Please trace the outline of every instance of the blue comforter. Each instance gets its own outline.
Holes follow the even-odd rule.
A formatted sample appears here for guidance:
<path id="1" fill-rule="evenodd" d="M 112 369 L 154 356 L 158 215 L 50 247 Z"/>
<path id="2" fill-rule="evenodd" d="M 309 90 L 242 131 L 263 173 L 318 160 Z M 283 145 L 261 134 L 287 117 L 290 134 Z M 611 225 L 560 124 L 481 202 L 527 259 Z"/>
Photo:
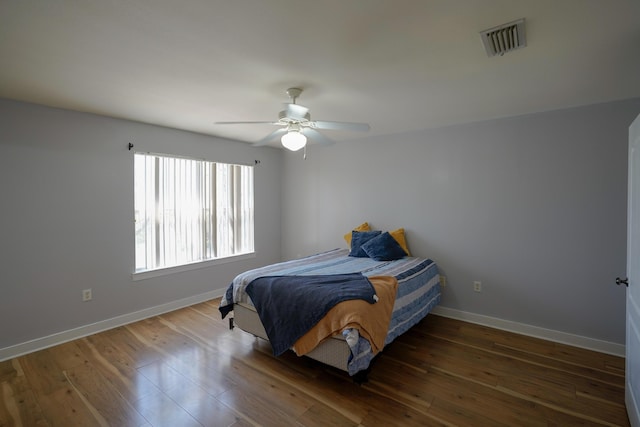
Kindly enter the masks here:
<path id="1" fill-rule="evenodd" d="M 330 309 L 340 302 L 355 299 L 361 299 L 373 304 L 377 301 L 374 288 L 368 279 L 360 273 L 346 274 L 307 276 L 275 276 L 261 277 L 254 280 L 247 286 L 246 291 L 251 298 L 272 346 L 274 355 L 278 356 L 293 346 L 293 344 L 325 316 Z"/>
<path id="2" fill-rule="evenodd" d="M 283 262 L 245 271 L 234 278 L 233 282 L 227 289 L 221 300 L 219 309 L 223 317 L 233 310 L 233 303 L 251 303 L 245 288 L 255 279 L 268 276 L 306 276 L 361 273 L 365 276 L 392 276 L 398 280 L 398 290 L 385 345 L 390 343 L 417 323 L 440 302 L 440 292 L 438 266 L 431 259 L 408 257 L 393 261 L 376 261 L 369 258 L 348 257 L 349 249 L 343 248 L 328 251 L 302 258 Z M 367 368 L 374 356 L 369 342 L 355 333 L 355 342 L 347 340 L 352 352 L 348 362 L 348 373 L 352 375 Z M 344 330 L 343 335 L 353 336 L 352 329 Z"/>

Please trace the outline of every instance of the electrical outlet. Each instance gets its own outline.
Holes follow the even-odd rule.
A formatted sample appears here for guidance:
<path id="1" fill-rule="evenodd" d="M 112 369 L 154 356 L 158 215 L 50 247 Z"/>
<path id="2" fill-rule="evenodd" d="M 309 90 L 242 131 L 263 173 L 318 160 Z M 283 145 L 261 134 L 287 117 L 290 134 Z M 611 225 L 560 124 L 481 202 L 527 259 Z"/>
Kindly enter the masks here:
<path id="1" fill-rule="evenodd" d="M 482 292 L 482 283 L 479 281 L 474 281 L 473 284 L 473 288 L 475 292 Z"/>
<path id="2" fill-rule="evenodd" d="M 440 275 L 440 284 L 442 287 L 446 287 L 447 285 L 447 280 L 446 276 Z"/>
<path id="3" fill-rule="evenodd" d="M 86 289 L 82 291 L 82 301 L 85 302 L 92 300 L 92 289 Z"/>

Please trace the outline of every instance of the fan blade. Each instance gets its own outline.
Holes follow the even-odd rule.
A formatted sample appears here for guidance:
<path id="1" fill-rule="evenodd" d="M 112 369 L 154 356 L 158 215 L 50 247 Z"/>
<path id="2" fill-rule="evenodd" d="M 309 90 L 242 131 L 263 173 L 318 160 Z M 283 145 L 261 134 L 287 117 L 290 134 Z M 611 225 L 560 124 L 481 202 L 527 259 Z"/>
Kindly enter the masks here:
<path id="1" fill-rule="evenodd" d="M 274 131 L 265 137 L 253 144 L 255 146 L 261 146 L 265 145 L 275 139 L 276 137 L 284 134 L 288 132 L 286 128 L 282 128 Z"/>
<path id="2" fill-rule="evenodd" d="M 239 121 L 237 122 L 214 122 L 214 124 L 219 125 L 229 125 L 229 124 L 233 125 L 238 124 L 269 124 L 276 125 L 280 124 L 280 123 L 272 121 Z"/>
<path id="3" fill-rule="evenodd" d="M 285 113 L 287 118 L 296 119 L 298 120 L 305 119 L 307 114 L 308 114 L 309 110 L 308 108 L 301 105 L 289 103 L 284 105 L 286 106 Z"/>
<path id="4" fill-rule="evenodd" d="M 346 122 L 324 121 L 310 121 L 311 126 L 317 129 L 339 130 L 356 131 L 360 131 L 364 132 L 369 131 L 370 127 L 367 123 L 352 123 Z"/>
<path id="5" fill-rule="evenodd" d="M 327 137 L 321 133 L 313 129 L 308 127 L 304 127 L 301 131 L 304 135 L 318 143 L 325 145 L 330 145 L 335 144 L 335 141 Z"/>

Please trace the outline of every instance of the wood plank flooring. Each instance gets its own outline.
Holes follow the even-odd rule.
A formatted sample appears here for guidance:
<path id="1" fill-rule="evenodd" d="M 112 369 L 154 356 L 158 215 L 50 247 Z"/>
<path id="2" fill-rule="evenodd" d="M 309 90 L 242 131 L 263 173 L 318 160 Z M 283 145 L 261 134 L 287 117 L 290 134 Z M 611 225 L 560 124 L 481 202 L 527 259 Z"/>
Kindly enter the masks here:
<path id="1" fill-rule="evenodd" d="M 624 405 L 624 359 L 432 315 L 392 343 L 375 362 L 367 384 L 356 385 L 347 374 L 290 352 L 274 359 L 269 344 L 238 329 L 230 331 L 217 310 L 220 300 L 213 300 L 0 363 L 0 427 L 11 426 L 291 426 L 629 426 Z"/>

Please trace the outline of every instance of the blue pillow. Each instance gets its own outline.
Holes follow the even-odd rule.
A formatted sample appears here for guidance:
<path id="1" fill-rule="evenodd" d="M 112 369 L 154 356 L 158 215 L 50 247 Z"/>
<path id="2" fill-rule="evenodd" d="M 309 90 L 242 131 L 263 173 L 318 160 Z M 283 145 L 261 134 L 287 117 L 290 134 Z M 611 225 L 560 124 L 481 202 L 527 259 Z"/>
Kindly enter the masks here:
<path id="1" fill-rule="evenodd" d="M 367 255 L 361 247 L 364 244 L 370 240 L 380 235 L 382 231 L 366 231 L 360 232 L 356 231 L 352 231 L 351 250 L 348 256 L 357 257 L 367 257 Z"/>
<path id="2" fill-rule="evenodd" d="M 400 259 L 407 255 L 405 251 L 393 237 L 389 232 L 385 232 L 371 239 L 361 246 L 361 249 L 365 252 L 367 256 L 377 261 L 387 261 Z"/>

